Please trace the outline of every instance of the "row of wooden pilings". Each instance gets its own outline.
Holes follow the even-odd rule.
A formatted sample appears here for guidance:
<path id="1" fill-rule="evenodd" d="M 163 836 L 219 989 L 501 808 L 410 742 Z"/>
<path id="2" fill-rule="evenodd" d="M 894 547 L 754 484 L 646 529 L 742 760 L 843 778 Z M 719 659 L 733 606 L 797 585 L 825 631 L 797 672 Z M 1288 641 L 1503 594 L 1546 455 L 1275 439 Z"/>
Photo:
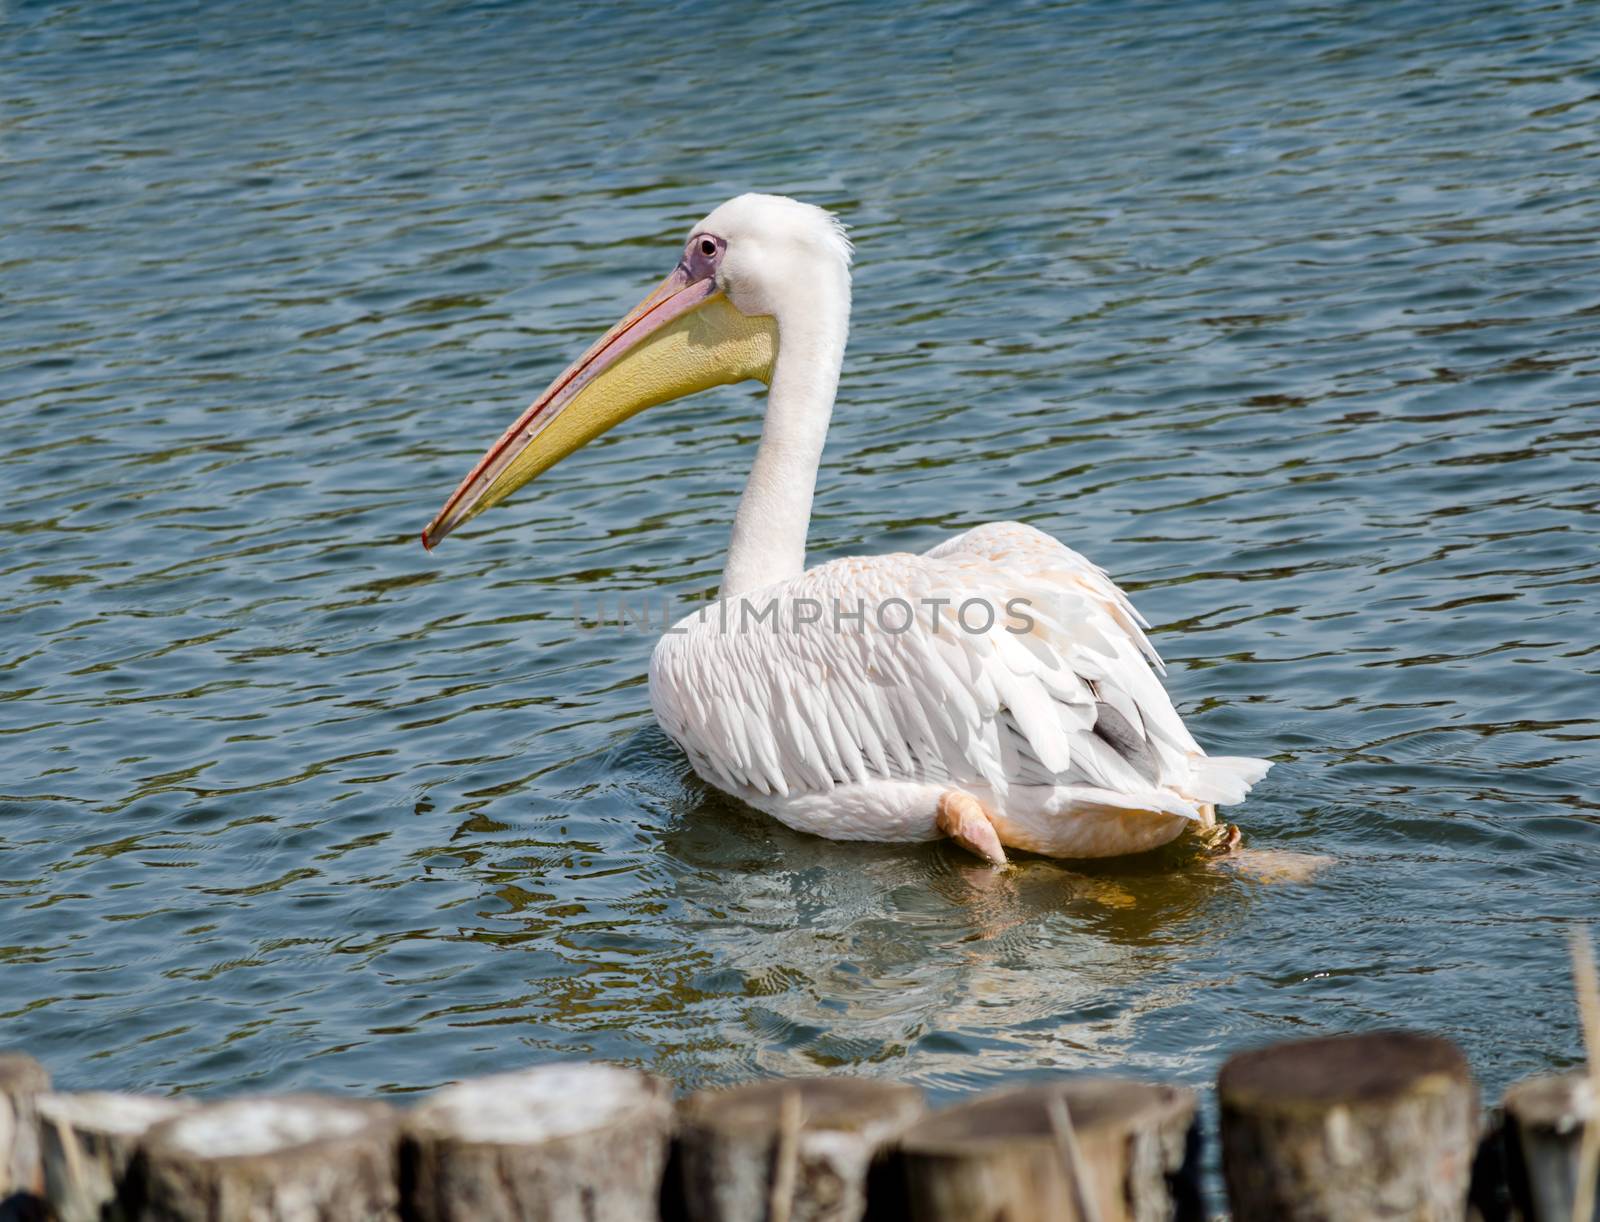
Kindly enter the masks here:
<path id="1" fill-rule="evenodd" d="M 44 1068 L 23 1054 L 0 1054 L 0 1219 L 300 1222 L 381 1219 L 565 1222 L 844 1222 L 855 1219 L 931 1222 L 1148 1222 L 1216 1217 L 1203 1196 L 1197 1095 L 1187 1088 L 1112 1077 L 1063 1077 L 929 1111 L 917 1088 L 878 1079 L 835 1077 L 771 1081 L 674 1100 L 666 1082 L 628 1068 L 562 1063 L 445 1086 L 409 1109 L 320 1095 L 247 1096 L 213 1103 L 106 1093 L 52 1093 Z M 1587 1138 L 1600 1138 L 1600 1099 L 1581 1073 L 1519 1082 L 1486 1120 L 1467 1061 L 1450 1041 L 1415 1033 L 1383 1032 L 1285 1043 L 1233 1056 L 1221 1070 L 1217 1090 L 1224 1176 L 1235 1222 L 1394 1219 L 1572 1222 Z"/>

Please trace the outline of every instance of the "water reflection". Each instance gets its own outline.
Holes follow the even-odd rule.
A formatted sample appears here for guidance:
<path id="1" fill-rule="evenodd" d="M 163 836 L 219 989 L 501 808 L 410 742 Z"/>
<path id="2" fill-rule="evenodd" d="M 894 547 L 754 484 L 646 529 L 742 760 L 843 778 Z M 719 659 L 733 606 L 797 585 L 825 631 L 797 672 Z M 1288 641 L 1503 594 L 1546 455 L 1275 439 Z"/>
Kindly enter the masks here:
<path id="1" fill-rule="evenodd" d="M 1256 884 L 1212 867 L 1187 848 L 1083 870 L 1032 858 L 999 872 L 943 845 L 894 846 L 834 843 L 794 833 L 734 804 L 691 777 L 663 735 L 653 729 L 633 734 L 604 758 L 574 772 L 570 799 L 591 811 L 624 755 L 643 776 L 662 817 L 650 834 L 654 871 L 606 865 L 603 848 L 554 812 L 555 837 L 502 841 L 509 855 L 476 860 L 483 883 L 475 926 L 459 935 L 504 946 L 548 943 L 561 964 L 536 991 L 455 1013 L 459 1024 L 529 1023 L 647 1042 L 687 1082 L 728 1082 L 759 1073 L 797 1073 L 844 1067 L 903 1076 L 906 1057 L 930 1088 L 955 1090 L 1015 1074 L 1020 1056 L 1033 1065 L 1083 1066 L 1117 1056 L 1142 1009 L 1179 1006 L 1198 983 L 1160 980 L 1163 970 L 1196 942 L 1226 938 L 1245 921 Z M 540 880 L 554 869 L 571 879 L 606 880 L 604 902 L 543 888 Z M 457 835 L 508 830 L 469 819 Z"/>

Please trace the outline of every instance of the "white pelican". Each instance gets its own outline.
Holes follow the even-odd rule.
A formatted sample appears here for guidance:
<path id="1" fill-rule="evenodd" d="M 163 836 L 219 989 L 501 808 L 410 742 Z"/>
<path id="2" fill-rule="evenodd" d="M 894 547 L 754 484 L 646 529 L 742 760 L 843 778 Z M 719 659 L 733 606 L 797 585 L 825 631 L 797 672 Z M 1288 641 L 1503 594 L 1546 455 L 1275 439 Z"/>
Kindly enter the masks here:
<path id="1" fill-rule="evenodd" d="M 681 621 L 658 642 L 648 672 L 655 717 L 705 781 L 797 829 L 840 840 L 917 841 L 946 836 L 994 864 L 1005 863 L 1005 846 L 1057 857 L 1106 857 L 1144 851 L 1171 841 L 1188 827 L 1215 828 L 1214 805 L 1239 802 L 1270 765 L 1261 759 L 1206 756 L 1182 723 L 1158 678 L 1161 663 L 1142 630 L 1147 625 L 1102 569 L 1028 524 L 1001 522 L 975 527 L 926 552 L 843 559 L 805 569 L 805 543 L 816 478 L 849 330 L 851 245 L 840 222 L 820 208 L 779 196 L 745 194 L 725 203 L 692 229 L 677 267 L 663 282 L 552 383 L 475 465 L 422 534 L 426 547 L 640 410 L 719 385 L 755 378 L 770 386 L 760 442 L 735 518 L 718 601 Z"/>

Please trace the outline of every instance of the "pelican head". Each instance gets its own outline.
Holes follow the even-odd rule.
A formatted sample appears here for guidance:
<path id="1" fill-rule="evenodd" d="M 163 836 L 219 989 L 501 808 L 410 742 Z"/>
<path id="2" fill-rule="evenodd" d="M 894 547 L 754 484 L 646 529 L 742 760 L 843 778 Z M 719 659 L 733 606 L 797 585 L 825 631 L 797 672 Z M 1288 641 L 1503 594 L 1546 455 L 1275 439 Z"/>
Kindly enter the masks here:
<path id="1" fill-rule="evenodd" d="M 641 302 L 630 311 L 547 387 L 477 462 L 421 536 L 429 549 L 446 535 L 605 432 L 644 409 L 720 385 L 754 379 L 771 384 L 782 336 L 790 348 L 824 348 L 836 367 L 848 315 L 850 245 L 841 224 L 825 210 L 785 197 L 747 193 L 726 202 L 691 229 L 676 268 Z M 817 327 L 818 320 L 833 320 L 833 327 Z"/>

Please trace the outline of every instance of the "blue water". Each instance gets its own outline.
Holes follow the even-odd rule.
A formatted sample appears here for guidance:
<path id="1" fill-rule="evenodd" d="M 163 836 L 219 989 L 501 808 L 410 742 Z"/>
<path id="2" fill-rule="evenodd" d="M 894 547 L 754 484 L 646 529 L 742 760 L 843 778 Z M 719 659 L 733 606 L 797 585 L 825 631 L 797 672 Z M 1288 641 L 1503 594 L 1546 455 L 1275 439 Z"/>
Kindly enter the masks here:
<path id="1" fill-rule="evenodd" d="M 1586 4 L 835 5 L 0 4 L 0 1043 L 29 1049 L 67 1086 L 198 1092 L 297 1087 L 388 1093 L 558 1057 L 609 1057 L 697 1084 L 842 1069 L 918 1082 L 940 1098 L 1057 1068 L 1119 1069 L 1204 1085 L 1228 1052 L 1273 1038 L 1402 1024 L 1459 1039 L 1492 1098 L 1512 1078 L 1578 1057 L 1564 935 L 1600 912 L 1600 644 L 1594 607 L 1600 575 L 1600 27 Z M 1104 563 L 1156 625 L 1176 701 L 1207 748 L 1278 761 L 1237 819 L 1251 846 L 1333 857 L 1312 883 L 1263 882 L 1180 855 L 1084 868 L 1031 858 L 998 876 L 945 847 L 839 845 L 788 832 L 699 785 L 647 712 L 648 635 L 576 630 L 572 601 L 714 587 L 762 402 L 744 386 L 645 413 L 426 555 L 416 537 L 475 456 L 559 368 L 671 266 L 688 224 L 742 189 L 782 190 L 838 209 L 858 241 L 855 325 L 812 527 L 813 558 L 928 546 L 972 522 L 1021 517 Z"/>

